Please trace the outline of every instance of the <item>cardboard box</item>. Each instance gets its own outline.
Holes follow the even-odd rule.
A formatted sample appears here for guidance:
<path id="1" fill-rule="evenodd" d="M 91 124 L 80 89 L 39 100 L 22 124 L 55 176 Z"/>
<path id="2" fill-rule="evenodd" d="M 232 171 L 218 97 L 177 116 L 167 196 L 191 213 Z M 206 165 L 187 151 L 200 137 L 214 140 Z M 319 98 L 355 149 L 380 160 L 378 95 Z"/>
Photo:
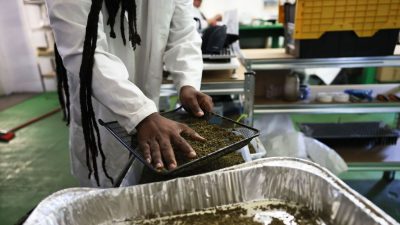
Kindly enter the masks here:
<path id="1" fill-rule="evenodd" d="M 255 96 L 272 100 L 282 99 L 284 95 L 283 90 L 285 82 L 285 78 L 287 74 L 290 74 L 291 70 L 258 70 L 254 72 L 256 72 L 255 91 Z"/>
<path id="2" fill-rule="evenodd" d="M 382 82 L 393 82 L 400 81 L 400 68 L 396 67 L 385 67 L 383 68 L 379 68 L 377 71 L 377 81 Z"/>

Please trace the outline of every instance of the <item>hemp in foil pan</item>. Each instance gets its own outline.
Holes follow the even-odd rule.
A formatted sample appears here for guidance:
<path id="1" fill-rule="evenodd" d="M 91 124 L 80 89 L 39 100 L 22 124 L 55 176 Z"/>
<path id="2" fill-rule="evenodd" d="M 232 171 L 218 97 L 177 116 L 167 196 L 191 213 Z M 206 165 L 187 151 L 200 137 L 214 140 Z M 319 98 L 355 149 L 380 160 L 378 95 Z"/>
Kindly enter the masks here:
<path id="1" fill-rule="evenodd" d="M 123 188 L 105 189 L 69 189 L 54 194 L 40 203 L 27 220 L 26 225 L 66 225 L 75 224 L 90 225 L 109 224 L 113 221 L 122 222 L 128 219 L 147 219 L 150 215 L 163 216 L 169 216 L 181 212 L 194 212 L 221 206 L 235 204 L 244 205 L 250 202 L 269 200 L 276 200 L 280 202 L 294 202 L 309 209 L 326 222 L 332 221 L 334 225 L 400 225 L 396 221 L 364 197 L 353 190 L 327 170 L 322 168 L 316 164 L 304 160 L 289 158 L 267 158 L 241 164 L 237 166 L 205 174 L 149 184 Z M 76 195 L 77 190 L 81 193 Z"/>
<path id="2" fill-rule="evenodd" d="M 134 220 L 128 219 L 121 221 L 113 221 L 109 224 L 122 225 L 225 225 L 229 224 L 250 225 L 327 225 L 332 223 L 325 223 L 323 219 L 306 207 L 298 205 L 298 204 L 275 201 L 268 201 L 264 200 L 242 204 L 235 204 L 215 207 L 195 212 L 184 214 L 179 214 L 168 216 Z"/>

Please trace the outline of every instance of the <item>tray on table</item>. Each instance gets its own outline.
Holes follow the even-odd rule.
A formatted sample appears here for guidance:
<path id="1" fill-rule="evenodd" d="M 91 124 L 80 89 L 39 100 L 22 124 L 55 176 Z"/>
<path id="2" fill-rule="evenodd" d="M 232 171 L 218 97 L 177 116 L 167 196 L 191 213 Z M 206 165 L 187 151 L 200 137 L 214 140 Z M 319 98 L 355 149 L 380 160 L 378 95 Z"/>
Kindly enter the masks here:
<path id="1" fill-rule="evenodd" d="M 380 145 L 395 145 L 400 135 L 400 132 L 394 129 L 391 129 L 387 124 L 380 122 L 377 121 L 373 122 L 358 122 L 336 123 L 306 123 L 300 124 L 300 130 L 308 136 L 312 137 L 330 146 L 334 146 L 338 143 L 342 144 L 355 145 L 365 144 Z"/>
<path id="2" fill-rule="evenodd" d="M 208 124 L 213 124 L 225 129 L 235 134 L 243 137 L 243 139 L 222 148 L 218 149 L 207 155 L 179 165 L 174 170 L 157 170 L 145 160 L 139 148 L 135 134 L 128 134 L 126 130 L 115 121 L 111 122 L 106 122 L 99 120 L 100 124 L 106 128 L 119 142 L 139 160 L 152 171 L 159 174 L 174 176 L 198 167 L 227 154 L 240 149 L 250 143 L 251 140 L 259 135 L 259 131 L 255 129 L 221 116 L 214 113 L 207 113 L 202 119 L 206 120 Z M 169 112 L 162 113 L 163 116 L 177 122 L 183 122 L 192 117 L 191 115 L 184 111 L 182 107 Z"/>

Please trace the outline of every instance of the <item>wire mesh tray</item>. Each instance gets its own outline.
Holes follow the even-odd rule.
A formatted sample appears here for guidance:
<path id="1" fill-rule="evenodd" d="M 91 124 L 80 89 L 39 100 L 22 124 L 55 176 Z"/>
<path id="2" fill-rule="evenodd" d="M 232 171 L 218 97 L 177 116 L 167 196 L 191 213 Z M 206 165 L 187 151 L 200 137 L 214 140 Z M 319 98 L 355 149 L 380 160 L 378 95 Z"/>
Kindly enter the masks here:
<path id="1" fill-rule="evenodd" d="M 203 117 L 207 122 L 209 124 L 214 124 L 227 130 L 235 134 L 243 137 L 243 139 L 222 148 L 218 149 L 207 155 L 193 160 L 177 166 L 175 169 L 158 171 L 150 164 L 145 160 L 139 148 L 135 134 L 128 134 L 124 128 L 119 125 L 116 121 L 110 122 L 104 122 L 99 119 L 99 123 L 107 129 L 118 141 L 138 159 L 152 171 L 159 174 L 174 176 L 193 169 L 205 164 L 222 156 L 237 150 L 249 144 L 251 140 L 259 135 L 259 131 L 258 130 L 239 123 L 219 115 L 212 113 L 208 113 Z M 163 116 L 177 122 L 182 122 L 192 117 L 181 108 L 175 110 L 170 112 L 162 113 Z"/>
<path id="2" fill-rule="evenodd" d="M 222 49 L 219 54 L 204 54 L 202 55 L 203 59 L 211 59 L 209 60 L 216 59 L 228 59 L 236 57 L 236 56 L 230 48 L 224 48 L 226 49 Z"/>
<path id="3" fill-rule="evenodd" d="M 349 123 L 304 123 L 300 125 L 300 130 L 308 136 L 310 136 L 326 144 L 330 145 L 334 145 L 338 143 L 342 144 L 345 143 L 351 145 L 362 144 L 385 145 L 395 145 L 397 142 L 399 136 L 399 132 L 390 128 L 385 124 L 381 122 L 353 122 Z"/>
<path id="4" fill-rule="evenodd" d="M 230 62 L 232 58 L 235 58 L 236 56 L 231 48 L 232 47 L 230 47 L 222 49 L 218 54 L 204 54 L 202 55 L 203 59 L 204 62 L 208 62 L 223 63 Z"/>

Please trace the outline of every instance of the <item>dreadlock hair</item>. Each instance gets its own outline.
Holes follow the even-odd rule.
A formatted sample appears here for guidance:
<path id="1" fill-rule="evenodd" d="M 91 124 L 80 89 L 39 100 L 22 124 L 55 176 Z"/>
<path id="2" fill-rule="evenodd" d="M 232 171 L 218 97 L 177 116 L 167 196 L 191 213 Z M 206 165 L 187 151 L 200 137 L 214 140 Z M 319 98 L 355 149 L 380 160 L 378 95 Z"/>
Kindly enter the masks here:
<path id="1" fill-rule="evenodd" d="M 102 168 L 106 177 L 113 183 L 113 179 L 109 175 L 106 169 L 105 163 L 106 159 L 102 149 L 100 135 L 93 108 L 92 99 L 92 83 L 94 58 L 97 42 L 98 26 L 99 16 L 103 4 L 103 0 L 92 0 L 92 4 L 88 16 L 82 56 L 82 60 L 79 73 L 80 83 L 80 95 L 81 117 L 85 143 L 86 153 L 86 162 L 89 172 L 88 178 L 93 174 L 98 186 L 100 186 L 98 172 L 98 168 L 96 159 L 100 152 Z M 129 36 L 129 40 L 134 51 L 137 45 L 140 45 L 141 40 L 137 30 L 136 4 L 135 0 L 104 0 L 109 17 L 106 24 L 111 27 L 110 36 L 116 38 L 114 27 L 117 14 L 120 8 L 120 30 L 123 43 L 126 45 L 126 41 L 124 27 L 124 17 L 127 13 L 128 18 Z M 61 75 L 58 83 L 59 91 L 58 90 L 60 103 L 67 109 L 65 114 L 68 122 L 70 118 L 69 107 L 69 101 L 68 82 L 65 68 L 62 64 L 62 60 L 57 51 L 55 51 L 57 60 L 57 74 Z M 61 98 L 62 94 L 62 88 L 67 99 Z"/>
<path id="2" fill-rule="evenodd" d="M 62 109 L 63 115 L 63 120 L 66 121 L 67 126 L 69 125 L 70 121 L 70 107 L 69 90 L 67 74 L 66 68 L 64 66 L 60 55 L 57 48 L 56 44 L 55 43 L 54 48 L 56 67 L 57 89 L 58 95 L 58 99 Z"/>

